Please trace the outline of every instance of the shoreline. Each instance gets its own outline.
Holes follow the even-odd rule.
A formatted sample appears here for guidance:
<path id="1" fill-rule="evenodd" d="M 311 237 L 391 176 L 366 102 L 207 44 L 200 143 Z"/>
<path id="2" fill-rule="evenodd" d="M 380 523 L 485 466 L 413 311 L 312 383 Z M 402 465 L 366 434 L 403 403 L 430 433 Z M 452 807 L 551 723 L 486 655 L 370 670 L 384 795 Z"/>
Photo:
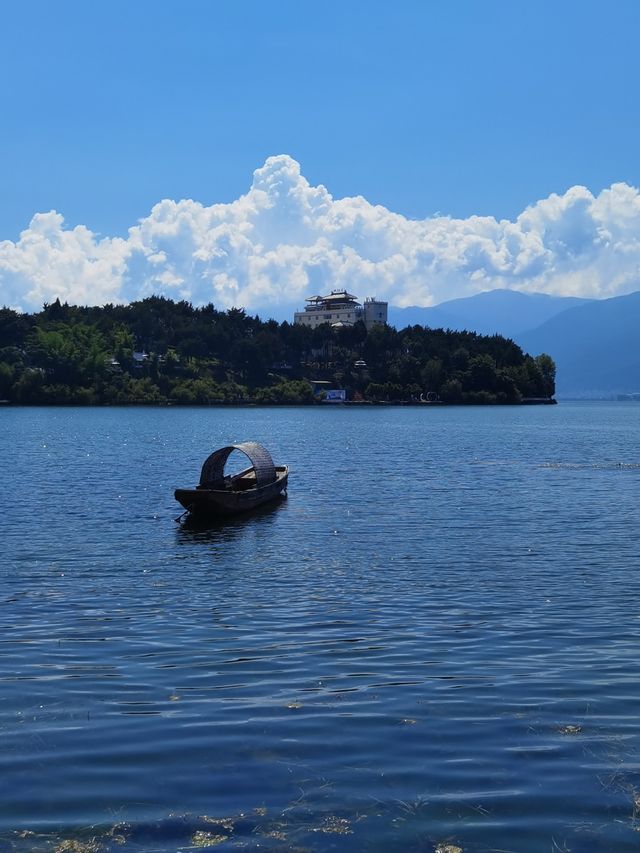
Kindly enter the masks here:
<path id="1" fill-rule="evenodd" d="M 526 398 L 518 402 L 455 402 L 433 401 L 317 401 L 306 403 L 259 403 L 248 401 L 189 403 L 167 401 L 159 402 L 90 403 L 86 404 L 74 402 L 22 403 L 0 400 L 0 407 L 9 408 L 80 408 L 84 409 L 121 408 L 133 407 L 141 408 L 304 408 L 381 407 L 404 407 L 427 408 L 456 407 L 511 407 L 539 405 L 558 405 L 556 398 Z"/>

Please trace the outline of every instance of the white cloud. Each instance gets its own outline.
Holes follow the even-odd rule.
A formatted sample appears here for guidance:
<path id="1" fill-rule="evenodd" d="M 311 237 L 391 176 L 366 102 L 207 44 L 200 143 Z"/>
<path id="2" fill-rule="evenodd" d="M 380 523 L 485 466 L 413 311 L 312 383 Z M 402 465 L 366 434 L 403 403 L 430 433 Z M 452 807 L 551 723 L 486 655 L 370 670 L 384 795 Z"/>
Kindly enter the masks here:
<path id="1" fill-rule="evenodd" d="M 303 304 L 305 296 L 344 286 L 361 297 L 375 295 L 398 305 L 427 305 L 497 287 L 600 298 L 640 289 L 640 192 L 625 184 L 615 184 L 596 196 L 579 185 L 560 195 L 554 194 L 528 207 L 513 221 L 474 216 L 464 220 L 438 216 L 420 221 L 410 220 L 359 197 L 334 200 L 324 186 L 311 187 L 292 158 L 282 155 L 270 158 L 255 172 L 251 189 L 233 203 L 208 206 L 190 200 L 158 202 L 147 217 L 130 229 L 128 238 L 99 238 L 82 225 L 68 230 L 61 215 L 54 211 L 36 214 L 17 242 L 0 241 L 0 304 L 33 311 L 56 298 L 79 304 L 129 301 L 155 293 L 225 308 L 235 305 L 266 314 Z"/>
<path id="2" fill-rule="evenodd" d="M 63 300 L 76 303 L 100 304 L 120 299 L 120 292 L 130 250 L 127 241 L 118 238 L 99 240 L 84 226 L 65 230 L 63 217 L 54 211 L 36 214 L 32 219 L 28 229 L 23 231 L 18 242 L 0 241 L 0 303 L 27 310 L 40 308 L 45 301 L 50 301 L 58 296 Z"/>

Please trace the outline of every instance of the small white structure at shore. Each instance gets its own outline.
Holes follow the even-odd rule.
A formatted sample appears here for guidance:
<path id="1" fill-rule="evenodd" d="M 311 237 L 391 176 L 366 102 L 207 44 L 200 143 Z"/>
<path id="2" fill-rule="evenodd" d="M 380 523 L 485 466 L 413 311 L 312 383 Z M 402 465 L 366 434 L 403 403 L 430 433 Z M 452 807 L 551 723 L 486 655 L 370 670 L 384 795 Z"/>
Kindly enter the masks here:
<path id="1" fill-rule="evenodd" d="M 368 331 L 376 324 L 385 324 L 387 320 L 388 303 L 368 296 L 362 304 L 357 301 L 357 297 L 344 290 L 334 290 L 327 296 L 311 296 L 306 299 L 307 305 L 304 310 L 295 312 L 294 322 L 314 328 L 324 323 L 328 323 L 335 327 L 350 326 L 359 321 L 363 321 Z"/>

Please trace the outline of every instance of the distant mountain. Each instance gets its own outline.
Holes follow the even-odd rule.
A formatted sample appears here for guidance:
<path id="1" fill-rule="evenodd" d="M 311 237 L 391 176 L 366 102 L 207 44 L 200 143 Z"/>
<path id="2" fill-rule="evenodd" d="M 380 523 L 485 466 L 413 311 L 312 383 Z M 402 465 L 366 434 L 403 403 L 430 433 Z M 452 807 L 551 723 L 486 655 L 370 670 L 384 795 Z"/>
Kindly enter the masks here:
<path id="1" fill-rule="evenodd" d="M 566 397 L 571 396 L 590 398 L 626 393 L 640 392 L 640 291 L 628 295 L 602 300 L 593 300 L 584 305 L 566 310 L 541 325 L 537 329 L 518 335 L 515 340 L 526 351 L 533 354 L 548 353 L 555 359 L 557 367 L 557 395 Z"/>
<path id="2" fill-rule="evenodd" d="M 572 297 L 556 297 L 539 293 L 524 293 L 511 290 L 499 289 L 464 298 L 447 301 L 430 308 L 411 307 L 401 308 L 390 306 L 388 312 L 388 323 L 399 329 L 416 324 L 439 328 L 474 331 L 483 334 L 499 334 L 512 338 L 539 326 L 567 309 L 586 304 L 589 300 Z"/>
<path id="3" fill-rule="evenodd" d="M 546 352 L 556 361 L 557 369 L 556 387 L 558 396 L 588 398 L 609 397 L 624 393 L 640 393 L 640 291 L 623 296 L 603 300 L 568 297 L 555 297 L 538 293 L 524 293 L 508 290 L 494 290 L 466 298 L 451 300 L 430 308 L 389 306 L 388 322 L 399 329 L 415 324 L 455 330 L 467 330 L 489 335 L 497 333 L 513 339 L 528 353 L 535 355 Z"/>

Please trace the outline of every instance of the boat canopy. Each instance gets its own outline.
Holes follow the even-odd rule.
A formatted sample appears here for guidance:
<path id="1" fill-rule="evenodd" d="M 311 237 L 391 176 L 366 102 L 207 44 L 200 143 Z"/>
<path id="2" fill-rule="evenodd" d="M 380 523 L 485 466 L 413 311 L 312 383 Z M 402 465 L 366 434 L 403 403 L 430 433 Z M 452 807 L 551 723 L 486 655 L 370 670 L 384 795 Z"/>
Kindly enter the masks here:
<path id="1" fill-rule="evenodd" d="M 202 467 L 200 479 L 200 485 L 210 488 L 216 488 L 224 485 L 224 469 L 229 456 L 234 450 L 238 450 L 247 456 L 255 471 L 257 487 L 268 485 L 276 480 L 276 470 L 271 455 L 262 445 L 256 442 L 245 442 L 239 444 L 231 445 L 218 449 L 207 458 Z"/>

